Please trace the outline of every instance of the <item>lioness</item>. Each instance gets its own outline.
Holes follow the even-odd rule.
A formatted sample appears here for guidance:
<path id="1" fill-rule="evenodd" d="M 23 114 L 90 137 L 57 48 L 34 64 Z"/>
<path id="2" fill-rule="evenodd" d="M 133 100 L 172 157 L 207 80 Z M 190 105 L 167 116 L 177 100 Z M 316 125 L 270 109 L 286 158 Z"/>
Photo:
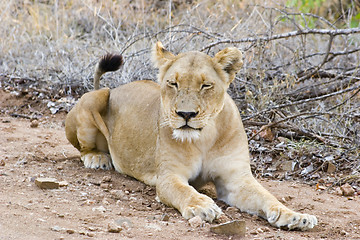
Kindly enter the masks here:
<path id="1" fill-rule="evenodd" d="M 71 144 L 77 148 L 86 167 L 108 169 L 114 167 L 116 171 L 129 175 L 147 184 L 156 186 L 157 195 L 160 201 L 179 210 L 186 219 L 199 216 L 204 220 L 211 222 L 222 214 L 221 210 L 210 197 L 200 193 L 196 190 L 211 180 L 215 184 L 218 198 L 229 204 L 249 213 L 258 215 L 268 220 L 273 226 L 304 230 L 313 228 L 318 222 L 315 216 L 295 212 L 287 208 L 257 182 L 251 172 L 247 139 L 238 109 L 226 91 L 242 64 L 242 53 L 236 48 L 227 48 L 217 53 L 213 58 L 201 52 L 189 52 L 175 55 L 165 49 L 161 43 L 156 43 L 153 52 L 153 60 L 159 69 L 158 83 L 150 81 L 137 81 L 112 89 L 105 88 L 84 94 L 77 104 L 68 114 L 65 125 L 66 135 Z M 108 55 L 99 62 L 94 79 L 94 84 L 97 89 L 100 76 L 107 71 L 117 70 L 122 62 L 121 57 Z"/>

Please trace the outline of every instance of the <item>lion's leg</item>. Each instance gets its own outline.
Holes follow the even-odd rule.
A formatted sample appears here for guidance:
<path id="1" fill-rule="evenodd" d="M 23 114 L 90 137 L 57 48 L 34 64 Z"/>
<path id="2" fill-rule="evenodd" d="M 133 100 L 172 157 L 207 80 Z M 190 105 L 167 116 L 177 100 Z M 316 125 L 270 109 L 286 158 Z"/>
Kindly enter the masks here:
<path id="1" fill-rule="evenodd" d="M 210 197 L 207 196 L 198 192 L 191 186 L 190 186 L 185 178 L 181 176 L 173 174 L 168 174 L 161 176 L 159 176 L 158 181 L 156 188 L 157 190 L 157 194 L 161 202 L 170 206 L 174 207 L 179 210 L 184 218 L 189 219 L 195 216 L 200 216 L 203 220 L 211 222 L 221 214 L 221 210 Z"/>
<path id="2" fill-rule="evenodd" d="M 215 179 L 215 183 L 217 190 L 218 198 L 223 200 L 229 204 L 237 207 L 241 210 L 252 214 L 256 214 L 268 220 L 271 225 L 278 227 L 286 227 L 289 229 L 296 229 L 305 230 L 313 228 L 317 223 L 316 217 L 311 215 L 298 213 L 291 210 L 278 201 L 277 199 L 262 186 L 257 181 L 252 175 L 248 162 L 233 161 L 226 164 L 226 168 L 222 167 L 220 172 L 216 175 L 219 176 Z"/>
<path id="3" fill-rule="evenodd" d="M 84 162 L 85 167 L 97 169 L 99 168 L 104 169 L 112 169 L 112 162 L 110 157 L 107 143 L 107 139 L 109 135 L 107 127 L 100 113 L 105 111 L 107 107 L 109 94 L 109 89 L 102 89 L 97 91 L 91 92 L 84 94 L 75 107 L 68 113 L 65 124 L 66 135 L 68 139 L 80 152 L 82 161 Z"/>
<path id="4" fill-rule="evenodd" d="M 84 119 L 78 127 L 77 131 L 77 135 L 80 147 L 80 151 L 81 159 L 84 163 L 84 166 L 88 168 L 99 169 L 106 169 L 104 170 L 112 169 L 112 163 L 111 158 L 106 148 L 107 144 L 105 138 L 92 122 Z"/>

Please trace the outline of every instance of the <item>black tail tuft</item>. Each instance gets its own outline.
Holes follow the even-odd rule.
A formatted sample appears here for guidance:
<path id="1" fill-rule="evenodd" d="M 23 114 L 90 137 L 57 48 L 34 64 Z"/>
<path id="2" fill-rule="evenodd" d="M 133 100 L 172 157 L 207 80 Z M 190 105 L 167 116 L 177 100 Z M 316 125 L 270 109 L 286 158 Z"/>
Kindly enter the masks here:
<path id="1" fill-rule="evenodd" d="M 121 55 L 111 54 L 105 54 L 101 59 L 98 66 L 99 66 L 99 69 L 103 72 L 116 71 L 120 68 L 124 61 L 123 62 L 123 58 Z"/>

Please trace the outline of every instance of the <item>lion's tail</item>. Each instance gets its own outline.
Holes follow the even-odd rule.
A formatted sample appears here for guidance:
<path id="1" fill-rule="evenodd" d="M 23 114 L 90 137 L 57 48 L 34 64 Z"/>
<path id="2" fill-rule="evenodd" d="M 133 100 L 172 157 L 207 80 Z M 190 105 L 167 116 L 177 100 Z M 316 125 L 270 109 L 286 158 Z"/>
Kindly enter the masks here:
<path id="1" fill-rule="evenodd" d="M 116 71 L 122 66 L 123 62 L 123 58 L 121 55 L 111 54 L 107 54 L 102 57 L 98 63 L 95 70 L 94 81 L 94 88 L 95 90 L 99 89 L 100 85 L 99 86 L 100 78 L 104 73 L 111 71 Z"/>

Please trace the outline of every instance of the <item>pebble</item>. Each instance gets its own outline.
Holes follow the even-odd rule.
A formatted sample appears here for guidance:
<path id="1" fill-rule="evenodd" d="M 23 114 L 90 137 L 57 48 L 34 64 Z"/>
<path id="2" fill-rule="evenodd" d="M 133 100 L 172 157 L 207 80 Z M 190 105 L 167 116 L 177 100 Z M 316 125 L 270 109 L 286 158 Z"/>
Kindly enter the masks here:
<path id="1" fill-rule="evenodd" d="M 109 189 L 111 186 L 111 184 L 107 183 L 102 183 L 101 182 L 100 187 L 104 189 Z"/>
<path id="2" fill-rule="evenodd" d="M 343 194 L 343 193 L 340 187 L 337 187 L 335 190 L 335 194 L 339 196 L 342 196 Z"/>
<path id="3" fill-rule="evenodd" d="M 30 127 L 33 128 L 37 128 L 39 124 L 40 123 L 36 120 L 34 120 L 30 123 Z"/>
<path id="4" fill-rule="evenodd" d="M 113 233 L 118 233 L 123 229 L 115 223 L 109 223 L 108 226 L 108 232 Z"/>
<path id="5" fill-rule="evenodd" d="M 55 189 L 59 188 L 59 182 L 54 178 L 37 178 L 35 181 L 35 183 L 39 188 L 44 189 Z"/>
<path id="6" fill-rule="evenodd" d="M 125 193 L 124 191 L 120 190 L 111 190 L 110 193 L 114 199 L 119 200 L 129 200 L 129 198 Z"/>
<path id="7" fill-rule="evenodd" d="M 104 183 L 109 182 L 111 182 L 112 178 L 111 180 L 111 176 L 105 176 L 102 178 L 102 182 Z"/>
<path id="8" fill-rule="evenodd" d="M 328 161 L 327 171 L 328 173 L 332 173 L 336 171 L 336 167 L 333 163 L 329 162 Z"/>
<path id="9" fill-rule="evenodd" d="M 60 181 L 59 183 L 59 187 L 66 187 L 70 184 L 66 181 Z"/>
<path id="10" fill-rule="evenodd" d="M 5 166 L 5 162 L 2 158 L 0 161 L 0 166 Z"/>
<path id="11" fill-rule="evenodd" d="M 346 183 L 339 188 L 341 189 L 344 196 L 350 196 L 354 195 L 355 191 L 352 187 L 352 186 L 347 183 Z"/>
<path id="12" fill-rule="evenodd" d="M 162 215 L 160 219 L 162 221 L 169 221 L 170 217 L 169 215 L 165 213 L 165 214 Z"/>
<path id="13" fill-rule="evenodd" d="M 200 227 L 203 223 L 203 221 L 200 216 L 196 216 L 188 220 L 189 223 L 191 227 L 196 228 Z"/>
<path id="14" fill-rule="evenodd" d="M 59 231 L 64 230 L 60 227 L 58 226 L 55 226 L 51 227 L 51 229 L 52 231 L 61 232 Z"/>
<path id="15" fill-rule="evenodd" d="M 66 232 L 69 234 L 71 234 L 75 233 L 75 230 L 71 229 L 67 229 Z"/>
<path id="16" fill-rule="evenodd" d="M 210 231 L 218 234 L 233 235 L 238 235 L 242 237 L 244 237 L 246 232 L 246 226 L 245 221 L 242 221 L 237 220 L 233 221 L 218 225 L 210 228 Z"/>
<path id="17" fill-rule="evenodd" d="M 96 231 L 98 229 L 94 227 L 89 227 L 87 228 L 91 231 Z"/>

